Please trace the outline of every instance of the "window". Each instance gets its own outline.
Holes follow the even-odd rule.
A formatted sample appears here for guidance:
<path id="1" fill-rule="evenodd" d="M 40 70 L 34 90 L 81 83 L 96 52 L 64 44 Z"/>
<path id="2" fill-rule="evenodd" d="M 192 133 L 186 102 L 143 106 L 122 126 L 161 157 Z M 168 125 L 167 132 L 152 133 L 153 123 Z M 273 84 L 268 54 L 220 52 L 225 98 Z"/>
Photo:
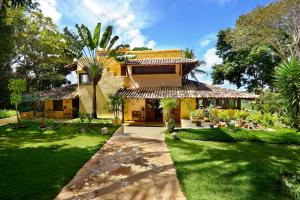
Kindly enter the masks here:
<path id="1" fill-rule="evenodd" d="M 80 74 L 79 75 L 79 84 L 84 84 L 82 85 L 90 84 L 90 82 L 89 78 L 87 74 L 82 74 L 84 73 Z"/>
<path id="2" fill-rule="evenodd" d="M 61 100 L 53 100 L 53 111 L 63 111 L 63 101 Z"/>
<path id="3" fill-rule="evenodd" d="M 165 66 L 132 66 L 132 74 L 175 74 L 176 72 L 176 67 L 173 65 L 167 65 Z"/>

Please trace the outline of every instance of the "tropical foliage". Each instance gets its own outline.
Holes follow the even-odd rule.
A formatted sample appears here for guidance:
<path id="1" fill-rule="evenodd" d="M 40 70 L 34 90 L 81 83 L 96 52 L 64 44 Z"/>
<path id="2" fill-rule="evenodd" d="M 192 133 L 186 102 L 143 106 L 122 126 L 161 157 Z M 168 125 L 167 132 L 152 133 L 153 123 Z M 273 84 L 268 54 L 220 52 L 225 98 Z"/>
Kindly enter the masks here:
<path id="1" fill-rule="evenodd" d="M 175 128 L 175 124 L 176 125 L 173 113 L 173 110 L 176 109 L 176 108 L 178 104 L 177 99 L 173 98 L 166 98 L 161 100 L 161 104 L 163 109 L 166 114 L 166 127 L 168 132 L 173 132 Z"/>
<path id="2" fill-rule="evenodd" d="M 205 64 L 205 62 L 203 61 L 199 61 L 197 65 L 189 74 L 192 79 L 196 81 L 200 81 L 197 79 L 197 75 L 200 74 L 207 74 L 204 70 L 200 69 L 201 66 Z M 182 53 L 184 53 L 184 57 L 187 58 L 191 59 L 195 59 L 196 57 L 193 50 L 188 48 Z"/>
<path id="3" fill-rule="evenodd" d="M 299 130 L 300 130 L 300 61 L 299 59 L 295 57 L 291 57 L 291 58 L 281 63 L 278 67 L 275 72 L 275 84 L 282 98 L 286 100 L 286 105 L 288 112 L 290 115 L 292 120 L 293 126 Z"/>
<path id="4" fill-rule="evenodd" d="M 217 84 L 221 84 L 226 80 L 235 85 L 239 88 L 245 86 L 250 91 L 260 90 L 265 87 L 274 88 L 274 80 L 273 73 L 276 67 L 282 60 L 291 55 L 300 56 L 299 50 L 300 32 L 299 21 L 300 23 L 299 10 L 300 0 L 286 0 L 284 1 L 276 1 L 264 7 L 260 6 L 248 13 L 239 17 L 234 28 L 230 29 L 221 30 L 218 35 L 217 50 L 217 54 L 223 59 L 223 63 L 215 66 L 212 74 L 213 82 Z"/>
<path id="5" fill-rule="evenodd" d="M 86 71 L 93 86 L 92 109 L 92 114 L 93 118 L 97 118 L 97 114 L 96 109 L 97 108 L 96 101 L 96 88 L 98 84 L 102 77 L 102 73 L 107 62 L 113 57 L 117 57 L 117 49 L 112 49 L 115 43 L 119 38 L 117 35 L 112 37 L 113 27 L 111 26 L 107 26 L 102 34 L 101 31 L 101 23 L 98 23 L 95 28 L 92 36 L 91 31 L 83 24 L 80 26 L 76 23 L 77 34 L 70 32 L 66 27 L 64 30 L 66 36 L 71 42 L 73 48 L 71 49 L 70 53 L 74 55 L 82 65 L 84 70 Z M 101 56 L 97 56 L 97 50 L 101 48 Z"/>
<path id="6" fill-rule="evenodd" d="M 109 103 L 110 109 L 112 112 L 115 118 L 118 118 L 120 114 L 121 111 L 122 113 L 122 120 L 124 117 L 123 118 L 124 111 L 125 101 L 124 97 L 117 95 L 109 95 Z"/>

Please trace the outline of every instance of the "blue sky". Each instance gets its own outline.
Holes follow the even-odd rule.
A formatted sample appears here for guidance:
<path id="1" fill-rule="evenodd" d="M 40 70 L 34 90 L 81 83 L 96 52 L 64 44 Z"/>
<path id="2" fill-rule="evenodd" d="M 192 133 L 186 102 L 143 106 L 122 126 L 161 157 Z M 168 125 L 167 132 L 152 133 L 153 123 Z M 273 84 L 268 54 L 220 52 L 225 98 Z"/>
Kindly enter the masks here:
<path id="1" fill-rule="evenodd" d="M 114 26 L 115 34 L 120 35 L 120 43 L 129 43 L 131 47 L 138 46 L 147 46 L 156 49 L 171 49 L 178 48 L 182 49 L 189 48 L 193 49 L 200 60 L 206 61 L 206 65 L 201 68 L 210 73 L 214 64 L 222 62 L 215 54 L 216 33 L 220 30 L 229 27 L 233 27 L 236 20 L 241 14 L 249 12 L 258 5 L 265 5 L 273 1 L 271 0 L 38 0 L 45 15 L 51 17 L 61 30 L 65 26 L 73 28 L 76 23 L 83 23 L 94 29 L 96 22 L 101 22 L 106 25 L 110 24 Z M 210 75 L 200 75 L 200 80 L 207 83 L 211 83 Z M 231 88 L 236 87 L 225 82 L 224 87 Z M 69 79 L 74 80 L 74 73 Z"/>

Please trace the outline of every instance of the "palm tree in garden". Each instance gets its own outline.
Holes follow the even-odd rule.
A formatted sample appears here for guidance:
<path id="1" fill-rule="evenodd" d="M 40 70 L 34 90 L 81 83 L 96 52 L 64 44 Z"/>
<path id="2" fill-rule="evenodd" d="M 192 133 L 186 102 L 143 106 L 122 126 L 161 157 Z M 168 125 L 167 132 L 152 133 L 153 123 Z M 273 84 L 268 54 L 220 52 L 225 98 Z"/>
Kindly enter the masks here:
<path id="1" fill-rule="evenodd" d="M 300 62 L 299 58 L 295 57 L 292 57 L 287 60 L 284 61 L 276 68 L 275 73 L 275 85 L 284 100 L 286 100 L 287 109 L 291 117 L 293 124 L 294 127 L 299 131 L 300 131 Z"/>
<path id="2" fill-rule="evenodd" d="M 68 53 L 74 55 L 83 66 L 83 68 L 87 73 L 93 87 L 93 93 L 92 97 L 93 101 L 92 106 L 92 117 L 97 119 L 96 107 L 97 109 L 96 96 L 96 89 L 97 85 L 102 78 L 102 74 L 104 67 L 108 61 L 112 58 L 118 57 L 117 51 L 120 49 L 121 45 L 113 49 L 114 43 L 120 38 L 117 36 L 112 37 L 113 27 L 111 26 L 107 26 L 102 35 L 101 32 L 101 23 L 98 23 L 94 31 L 93 36 L 88 28 L 84 25 L 79 26 L 78 24 L 75 25 L 78 35 L 69 31 L 66 27 L 64 30 L 65 36 L 68 42 L 72 44 L 70 49 Z M 97 50 L 101 50 L 101 56 L 97 56 Z"/>
<path id="3" fill-rule="evenodd" d="M 193 80 L 197 81 L 199 82 L 196 76 L 198 74 L 208 74 L 205 71 L 200 69 L 201 66 L 206 64 L 205 63 L 204 61 L 199 61 L 197 65 L 189 74 Z M 184 57 L 187 58 L 191 59 L 195 59 L 196 57 L 192 49 L 188 49 L 188 47 L 185 51 L 184 49 Z"/>

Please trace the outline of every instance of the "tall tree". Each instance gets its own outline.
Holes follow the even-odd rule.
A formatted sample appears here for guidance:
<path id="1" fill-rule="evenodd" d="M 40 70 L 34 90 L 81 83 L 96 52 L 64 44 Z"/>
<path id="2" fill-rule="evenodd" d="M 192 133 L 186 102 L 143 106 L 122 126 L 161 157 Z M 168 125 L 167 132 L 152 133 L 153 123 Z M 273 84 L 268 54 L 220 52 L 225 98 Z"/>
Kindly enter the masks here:
<path id="1" fill-rule="evenodd" d="M 65 76 L 69 73 L 64 66 L 73 58 L 67 54 L 68 42 L 64 35 L 59 32 L 56 26 L 52 21 L 51 18 L 45 17 L 43 15 L 40 11 L 32 11 L 30 12 L 21 12 L 20 14 L 13 12 L 10 14 L 17 19 L 14 33 L 15 49 L 13 57 L 9 65 L 15 67 L 15 76 L 19 78 L 26 79 L 28 90 L 43 90 L 60 86 L 67 83 Z"/>
<path id="2" fill-rule="evenodd" d="M 189 74 L 193 80 L 198 81 L 200 81 L 197 78 L 197 74 L 207 74 L 204 70 L 200 69 L 201 66 L 205 64 L 205 62 L 203 61 L 199 61 L 201 62 L 198 62 L 196 66 Z M 195 59 L 196 57 L 193 50 L 191 49 L 186 48 L 183 53 L 184 53 L 184 57 L 187 58 L 191 59 Z"/>
<path id="3" fill-rule="evenodd" d="M 292 55 L 300 57 L 300 0 L 278 0 L 264 7 L 260 6 L 248 13 L 239 17 L 231 34 L 226 38 L 230 42 L 235 50 L 242 50 L 250 48 L 257 48 L 263 45 L 269 45 L 281 58 L 285 58 L 290 55 Z"/>
<path id="4" fill-rule="evenodd" d="M 212 74 L 213 84 L 223 84 L 226 79 L 231 83 L 236 85 L 239 88 L 244 86 L 250 91 L 260 90 L 266 86 L 273 87 L 273 78 L 272 74 L 276 65 L 280 62 L 280 58 L 276 52 L 268 45 L 263 45 L 258 47 L 238 49 L 234 49 L 232 45 L 226 38 L 232 34 L 232 29 L 221 30 L 218 34 L 217 49 L 217 55 L 223 59 L 223 63 L 214 66 Z"/>
<path id="5" fill-rule="evenodd" d="M 96 88 L 98 84 L 102 77 L 102 73 L 106 63 L 111 59 L 109 58 L 114 57 L 117 50 L 116 49 L 112 49 L 115 43 L 120 37 L 116 36 L 112 37 L 113 27 L 111 26 L 107 26 L 104 32 L 101 35 L 101 23 L 98 23 L 95 28 L 93 36 L 88 28 L 83 24 L 80 26 L 76 24 L 76 28 L 78 33 L 78 35 L 71 32 L 66 28 L 64 29 L 65 33 L 70 39 L 74 45 L 74 55 L 81 56 L 77 58 L 82 65 L 84 69 L 87 73 L 91 82 L 93 87 L 92 105 L 92 117 L 97 118 Z M 97 56 L 97 50 L 101 48 L 101 56 Z M 76 47 L 80 52 L 76 51 Z"/>

